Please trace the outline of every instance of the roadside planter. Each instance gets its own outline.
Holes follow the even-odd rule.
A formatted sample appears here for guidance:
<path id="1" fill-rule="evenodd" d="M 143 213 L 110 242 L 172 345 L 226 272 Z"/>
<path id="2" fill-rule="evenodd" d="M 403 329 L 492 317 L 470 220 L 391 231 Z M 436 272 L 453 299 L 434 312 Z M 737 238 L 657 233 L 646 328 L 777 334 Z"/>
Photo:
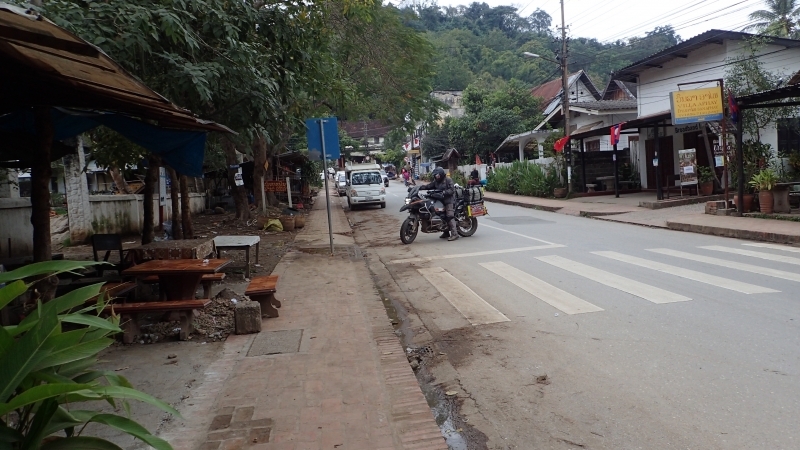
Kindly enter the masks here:
<path id="1" fill-rule="evenodd" d="M 759 199 L 759 208 L 761 213 L 768 214 L 772 214 L 774 210 L 774 198 L 772 190 L 773 190 L 777 182 L 777 177 L 771 169 L 764 169 L 753 176 L 749 183 L 753 187 L 758 191 Z"/>

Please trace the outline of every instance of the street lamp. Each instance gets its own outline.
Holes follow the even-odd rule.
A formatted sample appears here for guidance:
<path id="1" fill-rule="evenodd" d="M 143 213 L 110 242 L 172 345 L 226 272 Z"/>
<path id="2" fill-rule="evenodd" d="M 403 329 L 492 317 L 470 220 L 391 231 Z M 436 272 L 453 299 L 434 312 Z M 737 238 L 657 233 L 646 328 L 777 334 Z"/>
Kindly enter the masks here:
<path id="1" fill-rule="evenodd" d="M 560 60 L 558 61 L 544 57 L 540 55 L 529 52 L 522 52 L 525 57 L 541 59 L 559 65 L 562 73 L 562 113 L 564 117 L 564 128 L 565 136 L 568 136 L 570 127 L 569 122 L 569 102 L 568 79 L 568 71 L 566 57 L 566 41 L 564 41 L 562 53 Z M 571 168 L 572 162 L 570 141 L 567 140 L 565 152 L 565 156 L 568 162 L 568 172 L 567 176 L 568 192 L 572 193 L 571 174 Z"/>

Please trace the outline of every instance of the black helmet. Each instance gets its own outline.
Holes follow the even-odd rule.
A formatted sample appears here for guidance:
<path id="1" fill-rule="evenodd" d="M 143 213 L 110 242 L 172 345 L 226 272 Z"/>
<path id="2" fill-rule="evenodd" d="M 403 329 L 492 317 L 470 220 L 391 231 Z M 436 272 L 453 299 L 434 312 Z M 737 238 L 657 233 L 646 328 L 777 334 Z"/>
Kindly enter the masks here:
<path id="1" fill-rule="evenodd" d="M 434 169 L 432 173 L 433 177 L 436 181 L 443 181 L 446 176 L 445 171 L 440 167 L 438 167 Z"/>

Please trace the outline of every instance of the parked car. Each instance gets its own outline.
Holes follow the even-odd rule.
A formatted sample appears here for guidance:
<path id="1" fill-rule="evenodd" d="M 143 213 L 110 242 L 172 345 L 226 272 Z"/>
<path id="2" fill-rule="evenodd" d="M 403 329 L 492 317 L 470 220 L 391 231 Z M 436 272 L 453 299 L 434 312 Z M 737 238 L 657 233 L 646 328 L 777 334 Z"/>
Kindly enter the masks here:
<path id="1" fill-rule="evenodd" d="M 337 178 L 336 182 L 337 186 L 337 191 L 339 196 L 345 196 L 347 192 L 347 180 L 345 175 L 344 172 L 340 172 L 337 174 Z"/>
<path id="2" fill-rule="evenodd" d="M 383 180 L 384 186 L 387 187 L 389 186 L 389 180 L 387 172 L 384 170 L 380 170 L 380 173 Z"/>

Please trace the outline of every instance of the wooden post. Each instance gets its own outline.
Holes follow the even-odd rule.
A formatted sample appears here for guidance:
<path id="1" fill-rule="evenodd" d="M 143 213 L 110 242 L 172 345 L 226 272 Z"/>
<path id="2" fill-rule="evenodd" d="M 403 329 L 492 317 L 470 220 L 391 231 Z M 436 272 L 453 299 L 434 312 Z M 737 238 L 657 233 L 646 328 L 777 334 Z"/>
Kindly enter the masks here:
<path id="1" fill-rule="evenodd" d="M 37 132 L 36 147 L 32 150 L 36 153 L 31 170 L 31 223 L 33 227 L 33 261 L 37 262 L 51 260 L 52 256 L 50 226 L 50 183 L 52 171 L 51 166 L 51 151 L 54 132 L 50 106 L 40 106 L 35 108 L 35 127 Z"/>
<path id="2" fill-rule="evenodd" d="M 180 182 L 175 170 L 171 167 L 167 167 L 168 176 L 170 177 L 171 216 L 172 228 L 172 235 L 173 239 L 179 240 L 183 239 L 180 200 Z"/>

